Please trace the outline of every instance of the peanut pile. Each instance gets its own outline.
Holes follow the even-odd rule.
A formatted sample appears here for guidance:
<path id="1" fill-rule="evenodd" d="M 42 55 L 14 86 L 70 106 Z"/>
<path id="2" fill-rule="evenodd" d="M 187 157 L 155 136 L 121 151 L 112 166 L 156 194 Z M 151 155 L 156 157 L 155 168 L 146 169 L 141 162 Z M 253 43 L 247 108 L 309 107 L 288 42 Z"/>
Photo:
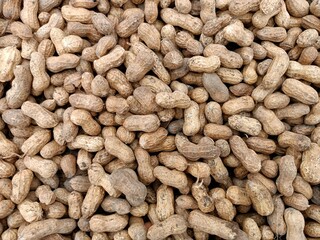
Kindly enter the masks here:
<path id="1" fill-rule="evenodd" d="M 215 239 L 238 240 L 268 240 L 277 239 L 300 240 L 320 240 L 320 105 L 318 91 L 320 87 L 320 0 L 39 0 L 0 0 L 0 232 L 2 240 L 162 240 L 202 240 Z"/>

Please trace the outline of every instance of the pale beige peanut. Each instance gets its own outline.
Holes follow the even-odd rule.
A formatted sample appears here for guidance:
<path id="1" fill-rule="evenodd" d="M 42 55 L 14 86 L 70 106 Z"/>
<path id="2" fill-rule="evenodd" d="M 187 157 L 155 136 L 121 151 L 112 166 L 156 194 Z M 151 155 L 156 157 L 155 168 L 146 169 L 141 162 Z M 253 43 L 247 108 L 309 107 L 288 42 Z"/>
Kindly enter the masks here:
<path id="1" fill-rule="evenodd" d="M 95 46 L 95 54 L 98 58 L 102 57 L 107 54 L 109 50 L 115 47 L 117 43 L 117 40 L 115 36 L 113 35 L 108 35 L 103 37 L 102 37 Z"/>
<path id="2" fill-rule="evenodd" d="M 6 99 L 7 103 L 10 108 L 16 108 L 21 107 L 21 106 L 27 99 L 31 91 L 32 81 L 32 77 L 30 69 L 26 66 L 21 65 L 17 65 L 13 71 L 15 77 L 12 81 L 12 85 L 10 89 L 6 92 Z"/>
<path id="3" fill-rule="evenodd" d="M 178 13 L 175 9 L 165 8 L 161 10 L 160 15 L 164 22 L 171 25 L 180 27 L 189 31 L 194 34 L 200 34 L 203 24 L 199 18 L 196 18 L 188 14 L 186 14 Z"/>
<path id="4" fill-rule="evenodd" d="M 109 70 L 106 75 L 106 78 L 110 86 L 111 87 L 118 91 L 119 94 L 124 97 L 128 97 L 131 94 L 133 90 L 131 85 L 123 73 L 119 70 L 115 68 L 110 70 Z M 143 80 L 140 81 L 140 82 L 141 83 Z"/>
<path id="5" fill-rule="evenodd" d="M 163 61 L 163 65 L 167 68 L 171 70 L 173 70 L 178 69 L 182 67 L 184 63 L 183 55 L 178 51 L 175 49 L 176 50 L 169 51 L 164 57 L 162 61 Z"/>
<path id="6" fill-rule="evenodd" d="M 244 97 L 235 98 L 230 100 L 226 102 L 222 105 L 222 110 L 224 114 L 231 115 L 237 114 L 241 112 L 249 112 L 253 110 L 254 108 L 254 103 L 253 99 L 249 96 L 242 96 Z"/>
<path id="7" fill-rule="evenodd" d="M 237 115 L 233 115 L 228 118 L 228 123 L 230 126 L 230 127 L 234 129 L 248 134 L 253 136 L 257 136 L 261 131 L 262 127 L 259 121 L 253 118 L 250 118 L 245 116 Z"/>
<path id="8" fill-rule="evenodd" d="M 319 206 L 315 205 L 316 204 L 311 204 L 309 208 L 305 211 L 307 217 L 318 222 L 319 222 Z"/>
<path id="9" fill-rule="evenodd" d="M 75 149 L 83 149 L 89 152 L 97 152 L 103 149 L 104 143 L 104 138 L 97 136 L 80 135 L 82 134 L 79 135 L 78 134 L 72 142 L 70 142 L 70 146 Z"/>
<path id="10" fill-rule="evenodd" d="M 274 112 L 268 109 L 263 106 L 258 106 L 253 112 L 253 116 L 261 122 L 263 127 L 263 130 L 267 133 L 271 135 L 278 135 L 285 131 L 285 127 L 284 125 L 276 115 Z"/>
<path id="11" fill-rule="evenodd" d="M 111 136 L 107 137 L 106 136 L 104 144 L 107 151 L 109 153 L 112 155 L 116 156 L 121 160 L 128 163 L 133 162 L 135 159 L 134 154 L 131 148 L 127 146 L 120 140 L 117 137 Z"/>
<path id="12" fill-rule="evenodd" d="M 141 23 L 138 28 L 138 34 L 141 40 L 145 42 L 148 47 L 153 50 L 159 51 L 160 49 L 160 34 L 158 30 L 157 30 L 155 26 L 147 23 Z"/>
<path id="13" fill-rule="evenodd" d="M 159 162 L 161 163 L 165 166 L 171 169 L 175 169 L 179 171 L 184 171 L 187 169 L 188 165 L 188 163 L 186 159 L 180 154 L 176 151 L 172 152 L 161 152 L 158 156 Z"/>
<path id="14" fill-rule="evenodd" d="M 257 152 L 265 154 L 271 154 L 275 152 L 276 150 L 276 146 L 275 142 L 270 139 L 258 137 L 250 137 L 245 141 L 249 148 L 250 148 Z"/>
<path id="15" fill-rule="evenodd" d="M 106 104 L 106 108 L 108 112 L 114 112 L 118 114 L 125 114 L 128 112 L 130 107 L 128 103 L 125 99 L 121 97 L 109 96 L 107 99 Z"/>
<path id="16" fill-rule="evenodd" d="M 262 83 L 263 87 L 267 88 L 271 88 L 277 85 L 281 78 L 286 72 L 288 68 L 289 64 L 289 58 L 284 50 L 278 47 L 274 44 L 270 42 L 264 41 L 262 44 L 263 47 L 265 47 L 269 55 L 272 56 L 273 60 L 266 74 L 263 78 Z"/>
<path id="17" fill-rule="evenodd" d="M 38 29 L 40 26 L 39 27 L 39 22 L 37 18 L 37 15 L 39 7 L 39 4 L 40 3 L 27 0 L 23 1 L 23 7 L 20 13 L 20 17 L 23 23 L 27 25 L 34 30 Z"/>
<path id="18" fill-rule="evenodd" d="M 117 129 L 116 136 L 122 141 L 127 144 L 128 144 L 132 143 L 135 139 L 135 133 L 133 132 L 131 132 L 126 129 L 122 126 Z"/>
<path id="19" fill-rule="evenodd" d="M 240 187 L 236 186 L 230 186 L 227 190 L 226 194 L 226 198 L 230 200 L 233 204 L 238 205 L 250 206 L 252 203 L 248 193 L 245 188 Z"/>
<path id="20" fill-rule="evenodd" d="M 64 218 L 66 219 L 49 219 L 43 220 L 36 222 L 34 222 L 27 226 L 22 229 L 18 234 L 19 238 L 24 239 L 38 239 L 42 238 L 51 234 L 57 233 L 66 234 L 71 232 L 76 228 L 76 224 L 75 220 L 68 218 Z"/>
<path id="21" fill-rule="evenodd" d="M 288 68 L 286 73 L 289 77 L 297 79 L 301 79 L 318 85 L 319 81 L 317 77 L 320 71 L 320 69 L 318 66 L 312 65 L 303 65 L 295 61 L 290 61 L 289 64 Z"/>
<path id="22" fill-rule="evenodd" d="M 222 124 L 222 112 L 221 107 L 217 102 L 211 101 L 207 103 L 205 107 L 205 115 L 207 119 L 210 123 L 221 124 Z"/>
<path id="23" fill-rule="evenodd" d="M 275 109 L 282 108 L 286 107 L 289 103 L 290 102 L 290 98 L 286 95 L 282 93 L 278 92 L 273 92 L 275 93 L 271 94 L 265 98 L 264 103 L 265 107 L 269 109 Z"/>
<path id="24" fill-rule="evenodd" d="M 216 11 L 215 7 L 216 3 L 215 2 L 207 1 L 201 1 L 200 4 L 201 9 L 200 13 L 200 17 L 203 22 L 205 23 L 210 20 L 216 18 Z"/>
<path id="25" fill-rule="evenodd" d="M 71 95 L 70 94 L 69 101 L 72 107 L 85 109 L 89 111 L 97 112 L 101 112 L 103 109 L 103 103 L 102 99 L 98 97 L 91 94 L 75 93 Z"/>
<path id="26" fill-rule="evenodd" d="M 293 208 L 287 208 L 284 213 L 284 217 L 287 227 L 287 237 L 294 240 L 297 239 L 305 239 L 305 236 L 303 231 L 305 226 L 305 221 L 303 216 L 302 213 L 297 210 Z"/>
<path id="27" fill-rule="evenodd" d="M 312 184 L 317 184 L 320 180 L 317 176 L 316 172 L 318 171 L 318 164 L 319 160 L 317 156 L 320 149 L 317 144 L 313 143 L 311 143 L 310 148 L 304 152 L 302 158 L 303 160 L 300 167 L 300 172 L 303 179 Z"/>
<path id="28" fill-rule="evenodd" d="M 76 109 L 71 113 L 70 118 L 70 120 L 76 125 L 81 126 L 82 128 L 87 134 L 92 135 L 97 135 L 101 132 L 101 128 L 99 124 L 94 120 L 89 112 L 85 110 L 81 109 Z"/>
<path id="29" fill-rule="evenodd" d="M 117 45 L 106 55 L 94 61 L 94 68 L 97 72 L 97 73 L 101 75 L 103 74 L 112 68 L 120 66 L 123 62 L 125 57 L 125 51 L 121 46 Z"/>
<path id="30" fill-rule="evenodd" d="M 56 173 L 58 169 L 58 167 L 56 163 L 51 160 L 40 158 L 42 157 L 36 156 L 32 157 L 26 156 L 24 159 L 24 163 L 27 168 L 45 178 L 49 178 L 54 176 Z"/>
<path id="31" fill-rule="evenodd" d="M 294 192 L 291 196 L 287 197 L 283 197 L 284 204 L 290 207 L 292 207 L 300 211 L 305 211 L 309 206 L 309 202 L 308 200 L 303 194 L 297 193 Z"/>
<path id="32" fill-rule="evenodd" d="M 116 30 L 117 34 L 121 37 L 127 37 L 131 36 L 134 32 L 136 32 L 139 26 L 143 21 L 144 17 L 144 13 L 141 9 L 137 8 L 133 8 L 125 10 L 122 16 L 122 21 L 116 26 Z"/>
<path id="33" fill-rule="evenodd" d="M 21 148 L 22 152 L 30 156 L 33 156 L 40 152 L 43 147 L 50 141 L 51 136 L 51 132 L 48 130 L 41 129 L 37 131 L 36 131 L 22 144 Z"/>
<path id="34" fill-rule="evenodd" d="M 203 30 L 202 30 L 205 35 L 210 36 L 211 36 L 215 34 L 230 23 L 232 19 L 230 15 L 228 14 L 224 14 L 215 18 L 207 19 L 207 20 L 204 25 Z M 200 13 L 201 15 L 201 12 Z"/>
<path id="35" fill-rule="evenodd" d="M 38 221 L 42 219 L 42 216 L 43 212 L 41 207 L 39 203 L 37 202 L 33 202 L 27 199 L 25 200 L 19 204 L 18 205 L 17 207 L 23 218 L 29 223 Z"/>
<path id="36" fill-rule="evenodd" d="M 55 139 L 59 144 L 63 145 L 64 142 L 69 142 L 73 141 L 78 133 L 78 126 L 75 125 L 70 119 L 71 114 L 74 109 L 73 107 L 68 107 L 64 112 L 62 118 L 63 122 L 62 129 L 63 135 L 62 133 L 62 138 L 59 142 L 57 139 Z"/>
<path id="37" fill-rule="evenodd" d="M 185 109 L 184 113 L 184 117 L 183 132 L 186 136 L 192 136 L 199 132 L 201 126 L 200 125 L 200 111 L 199 106 L 196 102 L 192 101 L 189 107 Z"/>
<path id="38" fill-rule="evenodd" d="M 163 184 L 179 189 L 180 191 L 184 191 L 188 186 L 187 178 L 184 172 L 182 172 L 175 170 L 170 170 L 167 168 L 163 166 L 158 166 L 156 167 L 155 167 L 153 172 L 155 177 L 160 180 Z"/>
<path id="39" fill-rule="evenodd" d="M 211 123 L 209 123 L 205 125 L 203 131 L 205 136 L 209 137 L 215 140 L 222 139 L 229 139 L 232 135 L 232 130 L 228 126 Z"/>
<path id="40" fill-rule="evenodd" d="M 285 28 L 281 27 L 270 27 L 266 26 L 256 32 L 256 35 L 259 39 L 267 41 L 276 42 L 281 42 L 285 40 L 287 36 L 287 33 Z"/>
<path id="41" fill-rule="evenodd" d="M 16 47 L 10 46 L 8 47 L 7 47 L 0 49 L 1 56 L 0 59 L 4 64 L 1 65 L 0 70 L 0 82 L 4 82 L 11 81 L 14 75 L 13 76 L 13 71 L 16 65 L 18 65 L 21 61 L 21 56 L 20 51 L 18 51 Z"/>
<path id="42" fill-rule="evenodd" d="M 318 227 L 320 227 L 319 223 L 311 221 L 306 223 L 304 231 L 307 236 L 316 237 L 318 237 L 320 235 L 319 232 L 320 228 Z"/>
<path id="43" fill-rule="evenodd" d="M 50 32 L 50 39 L 52 42 L 59 56 L 63 54 L 67 52 L 66 51 L 63 46 L 62 43 L 62 39 L 67 36 L 66 35 L 64 31 L 59 28 L 52 28 Z"/>
<path id="44" fill-rule="evenodd" d="M 297 39 L 297 42 L 296 42 L 299 47 L 309 47 L 315 44 L 319 35 L 316 29 L 308 29 L 302 32 L 301 32 Z"/>
<path id="45" fill-rule="evenodd" d="M 277 0 L 276 0 L 278 3 L 279 4 L 277 8 L 272 8 L 275 6 L 270 5 L 268 6 L 269 10 L 265 11 L 266 7 L 264 10 L 260 10 L 254 13 L 254 14 L 252 17 L 252 23 L 255 27 L 260 28 L 267 26 L 269 20 L 274 16 L 278 14 L 281 10 L 281 1 Z M 282 26 L 280 23 L 279 26 Z"/>
<path id="46" fill-rule="evenodd" d="M 154 114 L 150 114 L 148 115 L 132 115 L 126 118 L 123 124 L 123 125 L 127 130 L 132 131 L 136 131 L 151 132 L 155 131 L 159 128 L 160 124 L 159 118 L 155 115 Z"/>
<path id="47" fill-rule="evenodd" d="M 295 133 L 290 131 L 286 131 L 284 132 L 278 136 L 278 142 L 280 146 L 284 147 L 288 147 L 290 146 L 295 148 L 299 151 L 304 151 L 310 148 L 311 142 L 309 138 L 301 134 Z"/>
<path id="48" fill-rule="evenodd" d="M 77 67 L 80 61 L 80 58 L 74 54 L 66 53 L 59 56 L 53 56 L 46 59 L 46 65 L 48 70 L 55 73 L 60 72 L 66 69 L 71 69 Z"/>
<path id="49" fill-rule="evenodd" d="M 309 105 L 317 103 L 319 100 L 318 94 L 316 90 L 310 86 L 307 85 L 298 80 L 291 78 L 287 78 L 284 82 L 282 86 L 282 91 L 288 96 L 294 98 L 303 103 Z"/>
<path id="50" fill-rule="evenodd" d="M 162 184 L 163 185 L 160 185 L 156 192 L 157 196 L 156 211 L 159 221 L 163 221 L 168 218 L 174 214 L 174 198 L 173 189 L 170 187 L 166 185 Z"/>
<path id="51" fill-rule="evenodd" d="M 210 176 L 210 168 L 208 164 L 207 163 L 199 162 L 193 162 L 195 163 L 190 163 L 186 171 L 186 172 L 190 174 L 196 178 L 206 178 Z"/>
<path id="52" fill-rule="evenodd" d="M 188 95 L 180 91 L 175 91 L 171 93 L 167 92 L 163 92 L 157 93 L 156 98 L 156 103 L 160 106 L 166 108 L 187 108 L 189 107 L 191 103 L 190 99 Z"/>
<path id="53" fill-rule="evenodd" d="M 83 50 L 84 46 L 84 42 L 82 38 L 76 35 L 71 35 L 64 37 L 61 42 L 63 49 L 68 53 L 75 53 L 80 52 Z"/>
<path id="54" fill-rule="evenodd" d="M 67 154 L 68 155 L 63 156 L 60 161 L 60 167 L 62 171 L 67 178 L 71 178 L 71 177 L 75 176 L 76 172 L 76 160 L 75 156 Z"/>
<path id="55" fill-rule="evenodd" d="M 268 95 L 272 93 L 282 84 L 285 79 L 283 76 L 276 84 L 276 86 L 272 88 L 266 88 L 261 84 L 254 88 L 251 95 L 255 101 L 260 102 L 262 102 Z"/>
<path id="56" fill-rule="evenodd" d="M 78 22 L 67 22 L 67 26 L 66 30 L 68 34 L 72 35 L 76 35 L 80 37 L 88 37 L 91 41 L 96 42 L 103 36 L 94 28 L 93 24 L 86 24 Z"/>
<path id="57" fill-rule="evenodd" d="M 223 219 L 228 221 L 232 221 L 236 214 L 236 209 L 235 207 L 229 199 L 225 198 L 220 198 L 215 200 L 215 208 L 217 212 L 219 217 Z"/>
<path id="58" fill-rule="evenodd" d="M 91 185 L 88 190 L 88 191 L 85 196 L 82 203 L 81 208 L 82 217 L 87 218 L 91 217 L 96 211 L 102 202 L 103 200 L 104 194 L 104 190 L 103 188 L 99 186 Z"/>
<path id="59" fill-rule="evenodd" d="M 293 182 L 294 191 L 298 193 L 300 193 L 304 195 L 307 199 L 311 199 L 313 196 L 313 191 L 311 185 L 299 175 L 297 175 Z"/>
<path id="60" fill-rule="evenodd" d="M 254 208 L 257 212 L 258 213 L 263 216 L 267 216 L 271 214 L 274 210 L 274 205 L 272 199 L 272 197 L 270 193 L 266 187 L 260 183 L 253 181 L 249 180 L 246 185 L 246 190 L 247 190 L 251 200 Z"/>
<path id="61" fill-rule="evenodd" d="M 32 88 L 36 91 L 42 91 L 48 87 L 49 87 L 50 83 L 50 78 L 46 71 L 45 60 L 44 56 L 40 53 L 38 52 L 34 52 L 31 54 L 30 65 L 30 69 L 31 73 L 33 76 Z"/>
<path id="62" fill-rule="evenodd" d="M 297 171 L 296 167 L 294 163 L 294 159 L 291 155 L 287 155 L 281 158 L 280 158 L 278 163 L 279 165 L 279 176 L 276 181 L 277 187 L 280 193 L 284 195 L 285 196 L 290 196 L 293 194 L 294 190 L 293 186 L 293 182 L 296 176 L 297 172 Z"/>
<path id="63" fill-rule="evenodd" d="M 172 151 L 176 149 L 175 143 L 175 139 L 174 136 L 167 136 L 164 141 L 159 144 L 157 144 L 159 145 L 148 150 L 149 152 L 153 152 L 168 151 Z"/>
<path id="64" fill-rule="evenodd" d="M 38 198 L 40 203 L 47 206 L 53 204 L 55 202 L 56 198 L 55 194 L 54 193 L 51 189 L 49 185 L 40 185 L 42 186 L 38 186 L 35 192 L 36 197 Z"/>
<path id="65" fill-rule="evenodd" d="M 5 110 L 2 114 L 3 121 L 9 125 L 19 127 L 25 127 L 29 126 L 31 122 L 30 121 L 31 119 L 23 114 L 21 110 L 22 109 L 7 109 L 9 110 Z"/>
<path id="66" fill-rule="evenodd" d="M 239 20 L 233 20 L 228 26 L 224 28 L 223 33 L 224 38 L 231 42 L 235 42 L 236 43 L 240 46 L 244 47 L 249 46 L 251 45 L 254 39 L 254 36 L 252 32 L 245 28 L 244 27 L 243 23 Z"/>
<path id="67" fill-rule="evenodd" d="M 150 24 L 154 23 L 157 20 L 158 16 L 158 6 L 160 1 L 158 0 L 149 0 L 145 1 L 145 10 L 144 12 L 146 21 Z"/>
<path id="68" fill-rule="evenodd" d="M 149 149 L 157 146 L 157 145 L 165 140 L 168 134 L 168 132 L 165 128 L 161 127 L 160 127 L 154 132 L 148 133 L 144 133 L 140 136 L 139 141 L 140 146 L 144 149 Z"/>
<path id="69" fill-rule="evenodd" d="M 0 201 L 0 214 L 1 218 L 5 218 L 11 215 L 11 213 L 14 211 L 15 205 L 11 200 L 9 200 L 4 199 Z"/>
<path id="70" fill-rule="evenodd" d="M 133 239 L 145 239 L 146 237 L 147 231 L 144 225 L 144 221 L 142 218 L 138 217 L 131 217 L 129 223 L 130 225 L 128 229 L 128 235 Z"/>
<path id="71" fill-rule="evenodd" d="M 158 240 L 162 239 L 173 234 L 177 234 L 185 232 L 187 228 L 187 223 L 185 219 L 180 215 L 175 214 L 161 222 L 153 224 L 148 230 L 147 235 L 148 238 L 152 240 Z M 172 226 L 172 223 L 174 223 L 174 227 L 169 227 L 167 226 Z"/>
<path id="72" fill-rule="evenodd" d="M 254 0 L 255 1 L 250 1 L 232 0 L 234 1 L 230 1 L 228 5 L 228 8 L 231 13 L 236 16 L 242 15 L 250 11 L 258 9 L 260 4 L 260 1 Z"/>
<path id="73" fill-rule="evenodd" d="M 20 171 L 15 174 L 12 179 L 12 190 L 10 198 L 14 203 L 18 204 L 22 202 L 26 197 L 30 190 L 31 183 L 33 179 L 34 176 L 31 170 L 27 169 Z"/>
<path id="74" fill-rule="evenodd" d="M 245 142 L 238 136 L 232 136 L 229 141 L 230 145 L 230 147 L 233 153 L 239 160 L 246 169 L 250 172 L 258 172 L 261 168 L 261 162 L 257 157 L 256 153 L 252 150 L 248 148 Z"/>
<path id="75" fill-rule="evenodd" d="M 68 191 L 72 192 L 73 191 L 80 193 L 84 193 L 85 192 L 89 189 L 90 183 L 88 176 L 76 175 L 69 179 L 68 179 L 64 182 L 64 186 L 68 189 Z M 70 195 L 69 193 L 68 196 Z"/>
<path id="76" fill-rule="evenodd" d="M 243 224 L 242 222 L 243 227 L 243 231 L 247 233 L 248 237 L 251 239 L 261 239 L 261 233 L 259 228 L 257 224 L 254 220 L 254 219 L 247 217 L 249 218 L 244 219 Z"/>
<path id="77" fill-rule="evenodd" d="M 147 185 L 153 182 L 154 182 L 155 178 L 153 174 L 153 166 L 152 166 L 150 157 L 149 153 L 145 150 L 139 147 L 137 147 L 134 151 L 137 162 L 138 162 L 138 166 L 137 171 L 140 178 L 143 183 Z"/>
<path id="78" fill-rule="evenodd" d="M 188 66 L 191 71 L 196 72 L 205 72 L 210 73 L 216 71 L 220 66 L 220 61 L 219 57 L 213 55 L 208 57 L 196 56 L 193 57 L 188 60 Z"/>
<path id="79" fill-rule="evenodd" d="M 93 12 L 88 10 L 84 8 L 78 7 L 76 8 L 70 5 L 66 5 L 61 8 L 61 12 L 64 19 L 69 22 L 78 22 L 87 23 L 91 22 L 91 17 L 92 19 Z"/>

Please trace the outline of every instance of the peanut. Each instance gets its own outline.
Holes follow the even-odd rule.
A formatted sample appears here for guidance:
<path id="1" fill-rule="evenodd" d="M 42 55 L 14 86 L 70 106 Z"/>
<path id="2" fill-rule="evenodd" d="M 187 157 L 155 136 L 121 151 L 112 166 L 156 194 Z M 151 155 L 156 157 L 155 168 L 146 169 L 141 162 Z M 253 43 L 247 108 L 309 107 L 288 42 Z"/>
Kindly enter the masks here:
<path id="1" fill-rule="evenodd" d="M 287 155 L 279 159 L 279 176 L 276 181 L 277 187 L 279 191 L 279 192 L 285 196 L 290 196 L 292 195 L 294 191 L 293 184 L 294 179 L 297 173 L 297 171 L 294 163 L 294 159 L 291 155 Z"/>
<path id="2" fill-rule="evenodd" d="M 302 214 L 298 211 L 292 208 L 287 208 L 284 213 L 284 217 L 287 227 L 287 236 L 291 238 L 289 239 L 305 239 L 305 236 L 303 231 L 305 226 L 305 222 Z"/>

